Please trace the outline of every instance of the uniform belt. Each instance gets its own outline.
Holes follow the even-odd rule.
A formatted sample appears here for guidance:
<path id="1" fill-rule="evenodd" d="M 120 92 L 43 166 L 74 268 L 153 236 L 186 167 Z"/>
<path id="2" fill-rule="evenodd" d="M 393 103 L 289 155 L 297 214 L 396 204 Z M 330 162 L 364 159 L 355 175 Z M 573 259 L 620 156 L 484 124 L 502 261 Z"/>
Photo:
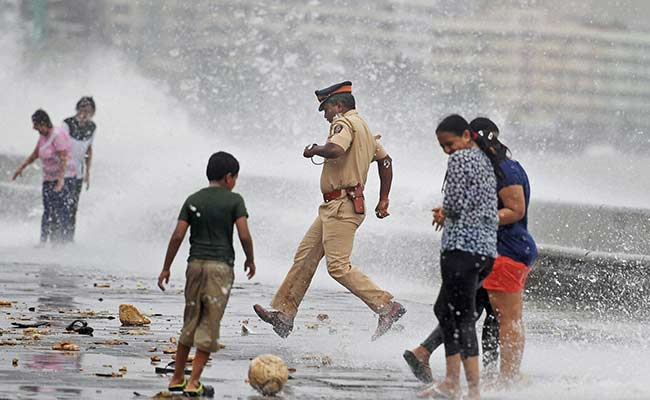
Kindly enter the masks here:
<path id="1" fill-rule="evenodd" d="M 347 188 L 345 189 L 341 189 L 333 191 L 328 193 L 324 193 L 323 196 L 324 202 L 327 203 L 334 200 L 338 199 L 346 195 L 347 195 L 348 190 Z"/>

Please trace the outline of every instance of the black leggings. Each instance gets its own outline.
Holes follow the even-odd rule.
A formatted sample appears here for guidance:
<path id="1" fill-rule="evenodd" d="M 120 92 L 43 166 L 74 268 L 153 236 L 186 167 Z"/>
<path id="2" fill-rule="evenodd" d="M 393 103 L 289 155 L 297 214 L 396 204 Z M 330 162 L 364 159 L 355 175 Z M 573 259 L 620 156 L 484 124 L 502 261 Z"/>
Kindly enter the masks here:
<path id="1" fill-rule="evenodd" d="M 482 336 L 482 341 L 481 345 L 483 353 L 482 361 L 485 367 L 493 365 L 498 360 L 499 352 L 498 342 L 499 328 L 498 321 L 489 300 L 488 293 L 484 288 L 480 287 L 476 294 L 476 320 L 478 320 L 485 309 L 486 315 L 483 325 Z M 442 330 L 439 324 L 421 344 L 431 354 L 444 342 Z"/>
<path id="2" fill-rule="evenodd" d="M 475 326 L 476 316 L 476 299 L 479 282 L 491 271 L 494 260 L 493 258 L 457 250 L 442 252 L 440 261 L 442 282 L 439 294 L 434 307 L 434 312 L 437 317 L 442 331 L 445 353 L 447 357 L 460 353 L 462 358 L 478 356 L 479 352 Z"/>

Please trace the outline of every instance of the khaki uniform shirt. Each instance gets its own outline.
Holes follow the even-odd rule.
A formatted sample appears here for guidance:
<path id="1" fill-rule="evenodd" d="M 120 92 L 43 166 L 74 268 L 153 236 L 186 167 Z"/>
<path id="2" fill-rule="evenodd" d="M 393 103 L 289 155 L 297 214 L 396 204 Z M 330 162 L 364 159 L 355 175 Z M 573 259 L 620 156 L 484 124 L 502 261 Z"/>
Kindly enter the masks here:
<path id="1" fill-rule="evenodd" d="M 355 186 L 359 184 L 365 185 L 370 164 L 374 161 L 384 159 L 388 154 L 378 141 L 378 137 L 373 136 L 367 124 L 359 115 L 355 109 L 348 111 L 340 117 L 334 119 L 331 125 L 327 142 L 339 145 L 346 151 L 344 155 L 336 159 L 326 159 L 321 173 L 321 193 L 328 193 L 333 191 Z"/>

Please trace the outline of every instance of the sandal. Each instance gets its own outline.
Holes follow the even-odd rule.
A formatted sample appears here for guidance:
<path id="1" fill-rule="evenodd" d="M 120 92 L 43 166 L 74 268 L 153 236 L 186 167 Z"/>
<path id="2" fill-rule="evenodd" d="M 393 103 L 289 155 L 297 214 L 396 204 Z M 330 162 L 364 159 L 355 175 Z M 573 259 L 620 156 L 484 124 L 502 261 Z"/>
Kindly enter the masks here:
<path id="1" fill-rule="evenodd" d="M 449 399 L 456 400 L 461 398 L 461 393 L 447 392 L 440 389 L 437 384 L 435 384 L 417 394 L 418 397 L 422 398 L 426 397 L 434 399 Z"/>
<path id="2" fill-rule="evenodd" d="M 419 360 L 413 352 L 409 350 L 407 350 L 403 353 L 403 357 L 407 363 L 411 371 L 416 378 L 420 381 L 424 383 L 432 383 L 433 381 L 431 369 L 428 365 Z"/>
<path id="3" fill-rule="evenodd" d="M 213 387 L 208 385 L 204 385 L 200 382 L 199 381 L 199 386 L 197 390 L 187 391 L 189 390 L 183 390 L 183 394 L 188 397 L 208 397 L 210 398 L 214 397 L 215 392 Z"/>
<path id="4" fill-rule="evenodd" d="M 164 367 L 155 367 L 155 373 L 157 374 L 161 374 L 165 375 L 169 373 L 174 373 L 174 371 L 175 361 L 172 361 L 169 363 Z M 192 371 L 191 370 L 186 368 L 184 371 L 185 376 L 186 375 L 190 375 Z"/>
<path id="5" fill-rule="evenodd" d="M 13 322 L 10 324 L 20 329 L 31 328 L 37 328 L 43 326 L 49 326 L 50 324 L 49 322 L 45 322 L 27 323 L 23 323 Z"/>
<path id="6" fill-rule="evenodd" d="M 182 383 L 168 386 L 168 391 L 171 392 L 183 392 L 188 382 L 185 376 L 184 375 Z"/>
<path id="7" fill-rule="evenodd" d="M 88 326 L 88 323 L 82 320 L 74 320 L 73 322 L 68 325 L 65 329 L 70 332 L 73 331 L 79 334 L 91 336 L 93 336 L 93 332 L 94 330 L 92 327 Z M 76 326 L 79 325 L 81 326 Z"/>

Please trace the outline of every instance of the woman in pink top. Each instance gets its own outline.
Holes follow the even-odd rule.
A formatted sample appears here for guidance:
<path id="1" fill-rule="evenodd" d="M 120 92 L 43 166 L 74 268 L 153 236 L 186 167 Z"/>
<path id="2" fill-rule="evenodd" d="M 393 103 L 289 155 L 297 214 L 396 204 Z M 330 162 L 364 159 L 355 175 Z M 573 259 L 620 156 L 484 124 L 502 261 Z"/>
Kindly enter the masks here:
<path id="1" fill-rule="evenodd" d="M 73 192 L 76 174 L 75 164 L 71 157 L 71 141 L 69 135 L 63 130 L 59 128 L 54 128 L 48 115 L 44 110 L 39 109 L 32 115 L 33 129 L 37 131 L 40 136 L 34 151 L 19 167 L 14 174 L 12 179 L 15 180 L 27 166 L 37 159 L 41 158 L 43 169 L 43 184 L 42 189 L 44 209 L 41 226 L 41 244 L 45 243 L 48 239 L 65 242 L 71 240 L 70 221 L 71 196 Z"/>

